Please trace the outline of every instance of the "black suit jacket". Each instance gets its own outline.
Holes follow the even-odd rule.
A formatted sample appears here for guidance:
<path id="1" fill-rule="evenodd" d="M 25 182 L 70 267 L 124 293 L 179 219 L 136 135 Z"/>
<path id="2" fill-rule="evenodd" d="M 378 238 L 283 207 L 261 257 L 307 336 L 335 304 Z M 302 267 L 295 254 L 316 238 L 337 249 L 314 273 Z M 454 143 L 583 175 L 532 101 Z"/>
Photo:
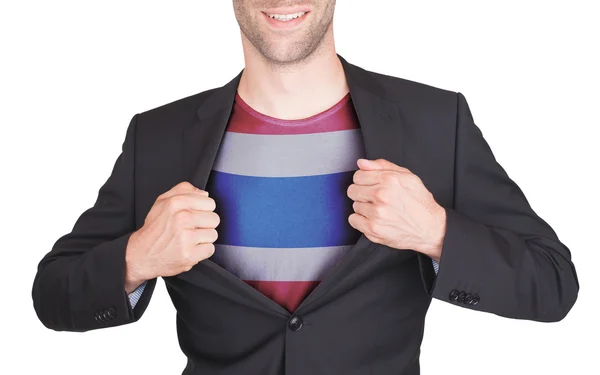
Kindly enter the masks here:
<path id="1" fill-rule="evenodd" d="M 533 211 L 521 190 L 498 164 L 474 120 L 462 94 L 364 70 L 339 55 L 362 130 L 368 159 L 382 158 L 406 167 L 421 178 L 438 203 L 447 209 L 447 229 L 437 276 L 429 258 L 410 249 L 400 250 L 371 242 L 363 234 L 346 256 L 292 314 L 209 259 L 200 262 L 189 271 L 163 280 L 177 312 L 177 329 L 181 348 L 189 360 L 183 374 L 389 375 L 394 374 L 419 374 L 419 356 L 426 314 L 432 297 L 462 307 L 510 318 L 549 322 L 562 320 L 577 300 L 579 285 L 569 249 L 560 242 L 552 228 Z M 134 310 L 124 290 L 125 250 L 130 234 L 141 227 L 157 196 L 185 180 L 204 190 L 233 106 L 234 97 L 242 72 L 225 85 L 134 115 L 128 127 L 121 152 L 106 183 L 100 188 L 96 203 L 79 217 L 72 231 L 60 238 L 40 262 L 31 293 L 37 315 L 46 328 L 63 331 L 84 331 L 128 324 L 140 320 L 149 302 L 157 280 L 150 280 Z"/>

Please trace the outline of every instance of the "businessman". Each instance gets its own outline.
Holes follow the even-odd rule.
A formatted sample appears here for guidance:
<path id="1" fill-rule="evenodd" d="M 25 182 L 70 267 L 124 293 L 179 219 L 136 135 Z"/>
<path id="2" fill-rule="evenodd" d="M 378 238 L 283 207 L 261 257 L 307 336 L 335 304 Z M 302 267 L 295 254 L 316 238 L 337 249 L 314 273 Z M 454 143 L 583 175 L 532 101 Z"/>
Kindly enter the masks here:
<path id="1" fill-rule="evenodd" d="M 510 318 L 554 323 L 566 317 L 578 297 L 579 283 L 568 246 L 560 242 L 554 230 L 533 211 L 523 193 L 496 161 L 462 94 L 365 70 L 347 61 L 335 51 L 333 27 L 335 0 L 292 1 L 233 0 L 233 8 L 241 33 L 245 65 L 231 82 L 132 116 L 121 151 L 93 206 L 81 214 L 71 232 L 59 238 L 39 264 L 32 291 L 35 312 L 46 327 L 59 331 L 87 331 L 137 322 L 147 308 L 158 278 L 162 276 L 177 313 L 177 331 L 181 348 L 188 359 L 182 374 L 237 375 L 420 374 L 419 356 L 426 316 L 432 297 L 463 308 Z"/>

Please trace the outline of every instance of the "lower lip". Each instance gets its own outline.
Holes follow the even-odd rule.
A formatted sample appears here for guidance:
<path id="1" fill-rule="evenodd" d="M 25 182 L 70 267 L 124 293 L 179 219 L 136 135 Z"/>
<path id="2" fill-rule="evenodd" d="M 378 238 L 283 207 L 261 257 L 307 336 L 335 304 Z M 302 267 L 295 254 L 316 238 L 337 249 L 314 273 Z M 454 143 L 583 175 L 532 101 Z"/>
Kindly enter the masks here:
<path id="1" fill-rule="evenodd" d="M 267 19 L 267 21 L 272 27 L 281 29 L 285 29 L 292 28 L 302 23 L 306 17 L 310 12 L 307 12 L 300 17 L 287 21 L 283 21 L 275 19 L 270 17 L 266 14 L 262 12 L 263 16 Z"/>

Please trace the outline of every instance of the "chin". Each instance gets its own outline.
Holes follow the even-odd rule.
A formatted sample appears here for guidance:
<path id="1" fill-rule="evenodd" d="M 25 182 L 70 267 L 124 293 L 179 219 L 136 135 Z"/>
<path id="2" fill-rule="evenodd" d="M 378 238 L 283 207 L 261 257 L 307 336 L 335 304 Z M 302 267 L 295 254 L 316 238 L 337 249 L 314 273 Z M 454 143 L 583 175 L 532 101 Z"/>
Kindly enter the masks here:
<path id="1" fill-rule="evenodd" d="M 271 54 L 265 55 L 269 60 L 275 63 L 280 64 L 288 64 L 300 61 L 304 58 L 304 54 L 290 53 L 277 53 L 275 54 Z"/>
<path id="2" fill-rule="evenodd" d="M 302 60 L 308 55 L 307 51 L 303 48 L 299 48 L 303 44 L 300 42 L 294 41 L 290 41 L 280 46 L 275 45 L 267 51 L 263 51 L 265 56 L 271 60 L 275 62 L 282 63 L 290 63 Z"/>

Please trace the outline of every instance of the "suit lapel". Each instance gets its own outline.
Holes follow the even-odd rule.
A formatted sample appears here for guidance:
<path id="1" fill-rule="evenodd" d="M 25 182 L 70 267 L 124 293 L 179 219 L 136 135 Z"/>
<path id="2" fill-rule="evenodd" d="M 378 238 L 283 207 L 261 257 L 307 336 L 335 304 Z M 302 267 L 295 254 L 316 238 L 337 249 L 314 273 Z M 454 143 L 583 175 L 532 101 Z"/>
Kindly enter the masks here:
<path id="1" fill-rule="evenodd" d="M 372 159 L 383 158 L 402 166 L 402 124 L 399 108 L 395 103 L 386 99 L 385 88 L 368 72 L 348 62 L 339 55 L 350 91 L 351 100 L 356 111 L 365 144 L 367 158 Z M 187 125 L 183 130 L 183 153 L 185 178 L 200 189 L 205 189 L 209 175 L 215 160 L 232 111 L 235 95 L 243 70 L 227 84 L 214 90 L 197 110 L 197 120 Z M 362 234 L 357 242 L 299 306 L 295 313 L 301 312 L 330 290 L 343 284 L 344 277 L 362 262 L 376 247 Z M 199 263 L 199 267 L 208 267 L 229 280 L 232 285 L 239 285 L 245 296 L 254 299 L 264 307 L 269 306 L 280 314 L 290 315 L 288 311 L 281 306 L 212 261 L 208 259 Z"/>
<path id="2" fill-rule="evenodd" d="M 183 130 L 183 153 L 184 175 L 193 185 L 201 189 L 205 189 L 208 178 L 218 152 L 221 141 L 226 129 L 233 106 L 235 95 L 243 70 L 227 84 L 214 90 L 196 111 L 197 120 L 187 125 Z"/>

